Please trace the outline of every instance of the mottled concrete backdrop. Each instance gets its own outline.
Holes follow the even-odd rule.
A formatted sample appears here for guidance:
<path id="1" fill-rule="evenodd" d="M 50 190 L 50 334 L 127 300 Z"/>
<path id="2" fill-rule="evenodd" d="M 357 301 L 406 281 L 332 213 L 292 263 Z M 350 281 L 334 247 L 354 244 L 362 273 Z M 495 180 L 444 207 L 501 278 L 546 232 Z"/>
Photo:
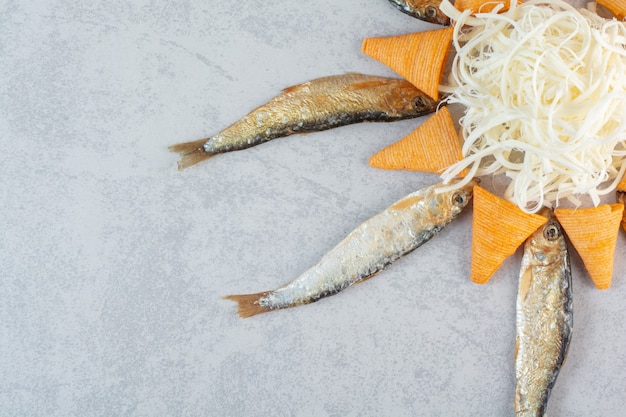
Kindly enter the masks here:
<path id="1" fill-rule="evenodd" d="M 360 54 L 361 39 L 436 28 L 399 13 L 384 0 L 257 1 L 0 0 L 0 416 L 512 416 L 515 301 L 520 252 L 510 259 L 487 286 L 469 283 L 471 209 L 431 242 L 366 283 L 313 305 L 242 320 L 235 315 L 235 305 L 220 296 L 275 288 L 297 277 L 357 225 L 405 194 L 435 181 L 435 175 L 374 170 L 367 165 L 368 156 L 413 130 L 423 119 L 387 124 L 358 125 L 275 141 L 246 151 L 220 156 L 184 172 L 176 172 L 176 156 L 167 152 L 167 145 L 213 134 L 290 85 L 321 76 L 352 71 L 389 76 L 392 71 Z M 626 239 L 620 235 L 613 288 L 603 293 L 594 289 L 574 253 L 575 332 L 568 360 L 552 395 L 550 416 L 626 416 Z"/>

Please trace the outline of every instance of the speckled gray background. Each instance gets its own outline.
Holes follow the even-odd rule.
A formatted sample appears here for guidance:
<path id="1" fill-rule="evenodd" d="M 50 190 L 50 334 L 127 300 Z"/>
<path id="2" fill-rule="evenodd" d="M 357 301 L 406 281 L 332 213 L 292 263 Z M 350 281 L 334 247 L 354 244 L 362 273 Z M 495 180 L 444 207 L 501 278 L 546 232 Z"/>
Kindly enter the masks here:
<path id="1" fill-rule="evenodd" d="M 359 53 L 363 37 L 401 34 L 435 28 L 397 12 L 386 0 L 162 1 L 3 0 L 0 7 L 0 416 L 512 416 L 515 294 L 520 253 L 510 258 L 487 286 L 469 283 L 471 210 L 431 242 L 366 283 L 312 305 L 242 320 L 235 315 L 235 305 L 220 296 L 275 288 L 295 278 L 361 222 L 409 192 L 435 181 L 434 175 L 372 170 L 367 157 L 411 131 L 424 119 L 388 124 L 358 125 L 276 141 L 245 151 L 221 156 L 181 173 L 167 145 L 213 134 L 272 97 L 284 87 L 324 75 L 353 71 L 392 76 L 391 70 Z M 626 234 L 620 234 L 612 289 L 595 291 L 574 253 L 575 295 L 575 333 L 568 359 L 549 403 L 550 416 L 626 416 Z"/>

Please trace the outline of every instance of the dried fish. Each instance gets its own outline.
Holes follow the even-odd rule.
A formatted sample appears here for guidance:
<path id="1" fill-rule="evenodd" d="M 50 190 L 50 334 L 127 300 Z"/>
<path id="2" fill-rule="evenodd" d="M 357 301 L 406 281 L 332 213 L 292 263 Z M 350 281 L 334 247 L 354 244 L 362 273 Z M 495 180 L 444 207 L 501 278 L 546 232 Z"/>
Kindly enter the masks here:
<path id="1" fill-rule="evenodd" d="M 279 95 L 212 137 L 174 145 L 169 148 L 172 152 L 180 153 L 181 159 L 178 164 L 179 169 L 183 169 L 205 160 L 217 154 L 248 148 L 273 139 L 299 133 L 324 130 L 350 124 L 368 121 L 388 122 L 421 116 L 436 111 L 437 102 L 405 80 L 350 73 L 342 75 L 325 77 L 287 88 Z"/>
<path id="2" fill-rule="evenodd" d="M 450 19 L 439 8 L 442 0 L 389 0 L 391 4 L 404 13 L 427 22 L 446 26 L 450 25 Z"/>
<path id="3" fill-rule="evenodd" d="M 526 241 L 522 263 L 517 301 L 516 344 L 516 374 L 515 409 L 517 417 L 537 417 L 544 416 L 550 394 L 562 365 L 565 360 L 571 337 L 573 324 L 572 291 L 569 255 L 564 235 L 560 225 L 550 211 L 546 209 L 541 213 L 550 219 Z"/>
<path id="4" fill-rule="evenodd" d="M 247 317 L 277 309 L 287 308 L 310 303 L 337 293 L 354 284 L 368 279 L 402 256 L 410 252 L 429 240 L 458 216 L 471 199 L 473 186 L 477 184 L 479 180 L 473 180 L 468 184 L 454 191 L 440 193 L 436 191 L 443 184 L 436 184 L 422 189 L 403 198 L 382 212 L 361 224 L 340 243 L 323 257 L 318 264 L 308 270 L 291 283 L 279 289 L 255 294 L 233 295 L 225 297 L 238 303 L 240 317 Z"/>

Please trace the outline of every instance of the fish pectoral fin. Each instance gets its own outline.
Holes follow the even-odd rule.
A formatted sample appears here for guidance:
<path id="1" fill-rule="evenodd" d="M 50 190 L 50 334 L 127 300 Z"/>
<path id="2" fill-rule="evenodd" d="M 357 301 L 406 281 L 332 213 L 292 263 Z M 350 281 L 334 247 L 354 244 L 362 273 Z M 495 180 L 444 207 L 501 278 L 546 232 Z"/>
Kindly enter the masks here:
<path id="1" fill-rule="evenodd" d="M 395 203 L 390 207 L 390 211 L 392 210 L 399 211 L 403 211 L 408 209 L 412 206 L 416 205 L 425 198 L 420 195 L 414 195 L 406 197 Z"/>
<path id="2" fill-rule="evenodd" d="M 518 297 L 523 300 L 525 300 L 529 289 L 532 282 L 532 268 L 527 268 L 524 272 L 520 277 L 518 293 Z"/>
<path id="3" fill-rule="evenodd" d="M 308 131 L 304 131 L 291 129 L 287 129 L 286 131 L 288 135 L 298 134 L 299 135 L 305 136 L 312 132 Z"/>

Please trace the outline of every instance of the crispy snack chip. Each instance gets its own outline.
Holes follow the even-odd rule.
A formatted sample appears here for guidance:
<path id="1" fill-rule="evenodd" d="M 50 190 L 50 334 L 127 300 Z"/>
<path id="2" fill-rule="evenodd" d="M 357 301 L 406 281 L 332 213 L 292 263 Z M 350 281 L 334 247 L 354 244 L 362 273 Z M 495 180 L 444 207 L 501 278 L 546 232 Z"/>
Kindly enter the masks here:
<path id="1" fill-rule="evenodd" d="M 450 27 L 440 29 L 392 37 L 368 38 L 363 41 L 362 48 L 363 53 L 385 64 L 432 98 L 438 100 L 439 94 L 438 89 L 440 80 L 442 76 L 449 50 L 454 29 Z"/>
<path id="2" fill-rule="evenodd" d="M 472 243 L 471 280 L 476 283 L 482 284 L 486 283 L 507 258 L 514 253 L 519 246 L 534 232 L 547 221 L 546 217 L 540 215 L 527 213 L 521 210 L 518 206 L 491 193 L 479 186 L 474 186 L 474 205 L 472 229 Z"/>
<path id="3" fill-rule="evenodd" d="M 390 170 L 403 170 L 438 173 L 462 158 L 462 152 L 460 142 L 449 111 L 446 107 L 442 107 L 438 112 L 430 117 L 421 125 L 408 135 L 399 141 L 382 149 L 370 158 L 369 162 L 372 167 Z"/>
<path id="4" fill-rule="evenodd" d="M 504 8 L 500 11 L 507 11 L 509 7 L 509 0 L 456 0 L 454 3 L 455 8 L 461 11 L 470 10 L 474 13 L 481 12 L 491 12 L 496 6 L 500 4 L 504 4 Z M 518 3 L 522 3 L 519 0 Z"/>
<path id="5" fill-rule="evenodd" d="M 624 207 L 620 202 L 615 204 L 607 204 L 592 208 L 574 209 L 556 209 L 555 214 L 573 245 L 582 259 L 590 277 L 598 289 L 605 289 L 610 288 L 616 242 L 622 218 Z"/>
<path id="6" fill-rule="evenodd" d="M 597 0 L 597 3 L 602 6 L 603 6 L 610 11 L 616 16 L 618 20 L 623 20 L 626 16 L 626 2 L 623 0 Z"/>
<path id="7" fill-rule="evenodd" d="M 616 188 L 619 191 L 623 193 L 617 193 L 619 194 L 623 195 L 619 198 L 618 197 L 618 202 L 621 202 L 622 204 L 626 203 L 626 198 L 624 197 L 624 193 L 626 193 L 626 176 L 624 176 L 620 183 L 619 182 Z M 623 214 L 622 221 L 622 227 L 626 232 L 626 209 Z"/>

